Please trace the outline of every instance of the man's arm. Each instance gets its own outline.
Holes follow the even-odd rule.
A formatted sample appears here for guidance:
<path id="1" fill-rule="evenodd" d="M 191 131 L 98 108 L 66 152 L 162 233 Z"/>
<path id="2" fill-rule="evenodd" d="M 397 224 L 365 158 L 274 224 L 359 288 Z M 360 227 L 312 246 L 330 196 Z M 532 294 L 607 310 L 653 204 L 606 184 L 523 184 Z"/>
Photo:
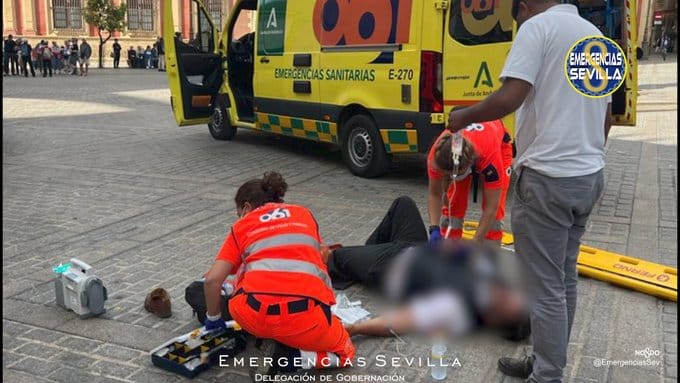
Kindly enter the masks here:
<path id="1" fill-rule="evenodd" d="M 482 212 L 478 227 L 472 240 L 480 241 L 484 240 L 486 235 L 492 226 L 496 219 L 497 211 L 500 205 L 500 200 L 502 189 L 500 188 L 496 188 L 492 189 L 484 189 L 483 192 L 484 208 Z"/>
<path id="2" fill-rule="evenodd" d="M 387 337 L 395 334 L 404 334 L 410 332 L 414 329 L 414 320 L 410 309 L 403 308 L 388 315 L 381 316 L 354 324 L 345 326 L 350 336 L 357 335 Z"/>
<path id="3" fill-rule="evenodd" d="M 611 102 L 609 102 L 607 107 L 606 112 L 604 124 L 604 128 L 605 142 L 606 144 L 607 141 L 611 126 L 612 118 L 611 120 L 612 106 Z"/>
<path id="4" fill-rule="evenodd" d="M 529 82 L 523 80 L 512 78 L 506 78 L 501 88 L 494 92 L 484 100 L 472 106 L 454 111 L 449 114 L 448 129 L 453 132 L 457 132 L 472 123 L 482 122 L 500 119 L 515 111 L 524 101 L 531 90 L 532 86 Z"/>
<path id="5" fill-rule="evenodd" d="M 221 314 L 220 300 L 221 292 L 220 292 L 222 284 L 229 275 L 233 267 L 231 263 L 221 260 L 217 260 L 205 276 L 204 289 L 204 294 L 206 299 L 207 315 L 212 316 Z"/>

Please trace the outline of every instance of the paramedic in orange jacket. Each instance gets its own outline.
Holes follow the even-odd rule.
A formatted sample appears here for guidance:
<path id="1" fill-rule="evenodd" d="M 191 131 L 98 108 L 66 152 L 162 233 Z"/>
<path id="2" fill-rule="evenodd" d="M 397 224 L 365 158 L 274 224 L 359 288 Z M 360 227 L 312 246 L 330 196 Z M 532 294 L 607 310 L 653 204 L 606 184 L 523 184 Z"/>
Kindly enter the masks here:
<path id="1" fill-rule="evenodd" d="M 284 203 L 282 199 L 288 186 L 279 173 L 267 172 L 262 179 L 249 180 L 238 189 L 235 199 L 239 219 L 234 223 L 205 280 L 207 315 L 206 330 L 219 331 L 226 326 L 220 315 L 220 287 L 229 274 L 236 273 L 235 292 L 229 303 L 229 311 L 233 318 L 245 331 L 263 340 L 258 342 L 263 356 L 274 358 L 273 366 L 263 363 L 251 369 L 251 373 L 274 374 L 278 372 L 291 372 L 301 368 L 349 366 L 356 350 L 340 320 L 331 314 L 330 307 L 335 301 L 330 278 L 320 252 L 321 242 L 317 222 L 309 210 L 301 206 Z"/>
<path id="2" fill-rule="evenodd" d="M 512 145 L 511 138 L 500 119 L 488 122 L 471 124 L 461 131 L 463 138 L 463 151 L 456 181 L 451 182 L 451 173 L 454 167 L 451 152 L 452 137 L 450 131 L 444 131 L 436 140 L 428 154 L 428 176 L 429 180 L 428 209 L 430 224 L 430 241 L 435 242 L 445 235 L 450 225 L 449 238 L 461 238 L 465 214 L 467 209 L 469 193 L 472 181 L 471 172 L 479 173 L 482 185 L 482 215 L 474 237 L 476 241 L 488 240 L 499 245 L 502 238 L 501 222 L 504 216 L 506 195 L 509 187 L 512 158 Z"/>

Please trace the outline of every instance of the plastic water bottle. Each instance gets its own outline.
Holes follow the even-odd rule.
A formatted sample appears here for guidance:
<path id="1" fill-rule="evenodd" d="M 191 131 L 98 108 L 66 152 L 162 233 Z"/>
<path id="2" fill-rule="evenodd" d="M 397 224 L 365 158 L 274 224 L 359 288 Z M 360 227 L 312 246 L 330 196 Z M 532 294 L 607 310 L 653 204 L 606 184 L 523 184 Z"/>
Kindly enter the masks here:
<path id="1" fill-rule="evenodd" d="M 433 379 L 438 380 L 444 380 L 447 376 L 447 367 L 444 359 L 446 355 L 447 349 L 446 345 L 440 340 L 438 338 L 434 343 L 432 347 L 430 360 L 431 364 L 431 375 Z"/>

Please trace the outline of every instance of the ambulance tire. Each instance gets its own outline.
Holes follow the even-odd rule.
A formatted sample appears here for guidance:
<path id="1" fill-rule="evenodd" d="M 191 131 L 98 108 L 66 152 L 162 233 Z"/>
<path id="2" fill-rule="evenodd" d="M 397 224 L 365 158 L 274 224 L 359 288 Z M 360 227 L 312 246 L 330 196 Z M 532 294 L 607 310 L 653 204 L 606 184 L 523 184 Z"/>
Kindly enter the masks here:
<path id="1" fill-rule="evenodd" d="M 215 106 L 210 117 L 208 125 L 211 136 L 215 139 L 220 140 L 231 140 L 236 133 L 236 127 L 231 126 L 229 116 L 225 105 L 225 101 L 220 97 L 218 97 L 215 102 Z"/>
<path id="2" fill-rule="evenodd" d="M 342 139 L 342 153 L 343 159 L 351 172 L 355 175 L 367 178 L 377 177 L 386 173 L 389 167 L 389 158 L 385 150 L 382 140 L 374 122 L 369 116 L 362 114 L 358 114 L 347 120 L 344 124 Z"/>

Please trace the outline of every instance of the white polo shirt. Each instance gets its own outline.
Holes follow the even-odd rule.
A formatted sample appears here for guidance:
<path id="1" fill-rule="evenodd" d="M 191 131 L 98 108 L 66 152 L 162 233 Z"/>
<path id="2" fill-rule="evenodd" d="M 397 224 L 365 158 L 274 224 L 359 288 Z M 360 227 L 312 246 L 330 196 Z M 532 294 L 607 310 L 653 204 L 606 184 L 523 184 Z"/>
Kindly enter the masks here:
<path id="1" fill-rule="evenodd" d="M 519 29 L 501 74 L 501 82 L 510 77 L 530 82 L 534 86 L 516 113 L 515 139 L 517 150 L 515 168 L 525 166 L 550 177 L 574 177 L 595 173 L 604 167 L 604 123 L 607 106 L 612 96 L 598 99 L 589 98 L 576 92 L 569 83 L 565 74 L 565 58 L 570 48 L 579 40 L 587 36 L 602 35 L 593 24 L 579 16 L 576 6 L 568 4 L 552 6 L 544 12 L 529 19 Z"/>

